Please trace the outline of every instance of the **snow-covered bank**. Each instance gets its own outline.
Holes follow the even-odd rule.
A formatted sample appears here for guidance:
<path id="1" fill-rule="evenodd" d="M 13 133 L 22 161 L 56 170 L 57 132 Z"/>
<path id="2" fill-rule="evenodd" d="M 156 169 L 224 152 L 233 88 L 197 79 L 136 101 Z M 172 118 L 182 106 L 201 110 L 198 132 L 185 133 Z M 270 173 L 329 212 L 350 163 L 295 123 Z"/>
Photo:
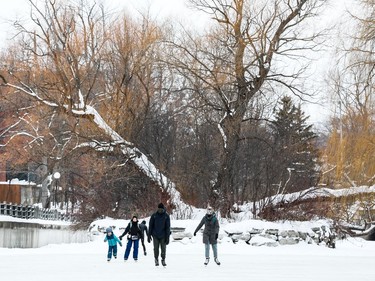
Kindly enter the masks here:
<path id="1" fill-rule="evenodd" d="M 224 242 L 235 242 L 242 241 L 255 246 L 272 246 L 296 244 L 302 242 L 309 244 L 319 244 L 325 237 L 329 237 L 332 234 L 329 222 L 325 220 L 321 220 L 301 222 L 294 221 L 276 222 L 271 222 L 260 220 L 245 220 L 238 222 L 229 222 L 225 220 L 221 220 L 219 237 L 219 241 Z M 193 236 L 194 231 L 201 219 L 195 219 L 193 220 L 171 220 L 172 239 L 177 241 L 184 240 L 184 243 L 190 243 L 190 240 Z M 95 221 L 90 226 L 89 231 L 92 240 L 101 235 L 107 227 L 112 227 L 116 235 L 120 235 L 129 222 L 128 220 L 119 220 L 109 218 Z M 148 218 L 145 219 L 148 225 Z"/>

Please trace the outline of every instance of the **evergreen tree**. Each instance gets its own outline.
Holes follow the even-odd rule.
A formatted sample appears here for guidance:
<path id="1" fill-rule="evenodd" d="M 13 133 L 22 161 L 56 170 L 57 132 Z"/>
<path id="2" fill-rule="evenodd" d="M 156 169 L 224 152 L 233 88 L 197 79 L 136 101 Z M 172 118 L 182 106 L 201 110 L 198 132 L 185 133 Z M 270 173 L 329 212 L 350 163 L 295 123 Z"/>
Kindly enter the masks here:
<path id="1" fill-rule="evenodd" d="M 296 107 L 293 103 L 290 97 L 286 96 L 281 99 L 280 105 L 275 114 L 275 119 L 271 124 L 272 132 L 274 140 L 274 153 L 273 174 L 274 184 L 277 188 L 276 193 L 294 192 L 308 188 L 317 184 L 319 177 L 318 151 L 314 145 L 314 140 L 318 137 L 312 130 L 312 126 L 306 123 L 307 118 L 301 110 L 300 106 Z"/>

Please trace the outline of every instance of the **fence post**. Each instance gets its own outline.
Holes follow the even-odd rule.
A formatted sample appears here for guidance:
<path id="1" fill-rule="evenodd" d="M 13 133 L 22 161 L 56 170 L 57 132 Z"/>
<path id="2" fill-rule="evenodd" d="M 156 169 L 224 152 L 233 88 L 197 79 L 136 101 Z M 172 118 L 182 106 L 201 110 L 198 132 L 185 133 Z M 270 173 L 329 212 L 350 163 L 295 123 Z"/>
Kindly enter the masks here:
<path id="1" fill-rule="evenodd" d="M 11 204 L 6 204 L 6 215 L 12 216 L 11 215 Z"/>
<path id="2" fill-rule="evenodd" d="M 11 205 L 11 216 L 16 217 L 17 215 L 17 205 Z"/>
<path id="3" fill-rule="evenodd" d="M 4 202 L 5 203 L 0 203 L 0 213 L 1 215 L 5 215 L 6 213 L 6 203 Z"/>

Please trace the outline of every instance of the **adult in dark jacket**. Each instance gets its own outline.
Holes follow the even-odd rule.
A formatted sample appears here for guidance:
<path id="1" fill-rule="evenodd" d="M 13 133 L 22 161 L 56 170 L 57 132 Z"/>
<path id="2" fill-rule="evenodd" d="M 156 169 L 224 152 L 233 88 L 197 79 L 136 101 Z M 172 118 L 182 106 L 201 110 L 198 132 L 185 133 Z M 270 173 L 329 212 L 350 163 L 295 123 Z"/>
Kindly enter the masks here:
<path id="1" fill-rule="evenodd" d="M 133 259 L 137 262 L 138 258 L 139 239 L 143 239 L 141 230 L 139 228 L 137 216 L 133 216 L 131 221 L 129 223 L 122 235 L 119 236 L 120 240 L 126 235 L 128 240 L 124 256 L 124 260 L 127 261 L 132 247 L 133 245 Z"/>
<path id="2" fill-rule="evenodd" d="M 206 259 L 204 263 L 206 265 L 208 264 L 210 257 L 210 245 L 212 246 L 214 257 L 214 261 L 219 265 L 221 264 L 220 263 L 218 259 L 217 246 L 217 242 L 219 231 L 219 223 L 217 218 L 212 208 L 213 207 L 209 207 L 208 206 L 206 215 L 204 216 L 194 232 L 194 236 L 196 236 L 196 234 L 204 224 L 203 238 L 203 242 L 205 245 L 205 255 Z"/>
<path id="3" fill-rule="evenodd" d="M 159 246 L 161 251 L 161 261 L 163 266 L 166 266 L 165 257 L 166 259 L 166 247 L 169 243 L 170 233 L 170 216 L 166 211 L 164 206 L 161 202 L 158 206 L 158 210 L 151 216 L 149 224 L 149 232 L 148 241 L 149 243 L 153 240 L 154 251 L 155 265 L 159 267 Z"/>
<path id="4" fill-rule="evenodd" d="M 145 245 L 144 241 L 144 237 L 148 237 L 149 236 L 148 229 L 146 223 L 146 222 L 144 219 L 139 226 L 141 230 L 142 234 L 142 240 L 141 238 L 142 245 L 144 252 L 145 257 L 147 254 Z"/>

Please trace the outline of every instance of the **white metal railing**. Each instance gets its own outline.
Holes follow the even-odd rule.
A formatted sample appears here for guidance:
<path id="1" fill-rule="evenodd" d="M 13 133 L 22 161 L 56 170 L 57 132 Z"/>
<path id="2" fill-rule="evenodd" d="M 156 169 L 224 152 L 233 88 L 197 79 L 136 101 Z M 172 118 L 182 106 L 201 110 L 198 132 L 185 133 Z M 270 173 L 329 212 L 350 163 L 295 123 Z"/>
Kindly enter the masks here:
<path id="1" fill-rule="evenodd" d="M 0 215 L 4 215 L 11 216 L 16 218 L 29 219 L 57 220 L 60 221 L 72 221 L 72 215 L 63 213 L 56 210 L 49 209 L 45 208 L 40 208 L 37 206 L 28 206 L 20 205 L 4 202 L 0 204 Z"/>

